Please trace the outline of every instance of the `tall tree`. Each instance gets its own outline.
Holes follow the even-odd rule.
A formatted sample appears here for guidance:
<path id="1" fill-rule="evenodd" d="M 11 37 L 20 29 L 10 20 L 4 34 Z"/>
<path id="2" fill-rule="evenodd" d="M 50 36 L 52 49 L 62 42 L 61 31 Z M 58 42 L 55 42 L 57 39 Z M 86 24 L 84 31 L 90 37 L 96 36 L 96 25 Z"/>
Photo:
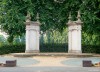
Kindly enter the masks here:
<path id="1" fill-rule="evenodd" d="M 98 34 L 100 30 L 100 0 L 1 0 L 0 3 L 0 22 L 2 27 L 4 31 L 8 33 L 10 36 L 10 38 L 13 38 L 15 35 L 22 35 L 22 33 L 25 33 L 25 26 L 24 21 L 25 23 L 25 17 L 27 13 L 28 10 L 31 14 L 33 22 L 34 21 L 36 20 L 36 14 L 39 13 L 40 20 L 41 24 L 41 30 L 44 31 L 51 29 L 59 29 L 57 30 L 62 31 L 65 27 L 66 29 L 66 24 L 68 20 L 68 15 L 70 11 L 71 13 L 74 21 L 75 20 L 76 20 L 77 11 L 79 10 L 81 11 L 82 19 L 83 23 L 84 21 L 83 27 L 83 31 L 91 34 Z M 14 39 L 10 39 L 12 40 Z"/>

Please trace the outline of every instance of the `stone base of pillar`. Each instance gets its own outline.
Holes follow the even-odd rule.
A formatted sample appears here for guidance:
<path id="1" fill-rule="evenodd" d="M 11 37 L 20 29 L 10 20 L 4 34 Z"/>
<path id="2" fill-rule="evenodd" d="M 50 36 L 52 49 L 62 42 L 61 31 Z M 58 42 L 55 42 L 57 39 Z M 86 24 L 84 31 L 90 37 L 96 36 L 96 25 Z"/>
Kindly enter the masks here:
<path id="1" fill-rule="evenodd" d="M 82 51 L 78 50 L 69 50 L 68 53 L 82 53 Z"/>
<path id="2" fill-rule="evenodd" d="M 39 53 L 39 50 L 26 50 L 25 53 Z"/>

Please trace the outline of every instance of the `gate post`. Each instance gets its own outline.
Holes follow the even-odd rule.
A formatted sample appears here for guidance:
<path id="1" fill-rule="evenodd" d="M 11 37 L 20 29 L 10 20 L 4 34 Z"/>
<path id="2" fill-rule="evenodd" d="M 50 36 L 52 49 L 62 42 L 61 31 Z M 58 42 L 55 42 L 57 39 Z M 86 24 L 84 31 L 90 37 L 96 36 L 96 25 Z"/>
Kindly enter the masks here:
<path id="1" fill-rule="evenodd" d="M 80 17 L 80 12 L 78 11 L 77 19 L 79 20 L 75 21 L 71 21 L 71 15 L 69 15 L 69 20 L 67 24 L 68 26 L 68 53 L 82 53 L 81 46 L 81 29 L 82 21 L 80 19 L 81 15 Z"/>
<path id="2" fill-rule="evenodd" d="M 25 53 L 30 53 L 39 52 L 39 38 L 40 26 L 38 25 L 40 25 L 37 17 L 37 21 L 31 21 L 31 17 L 29 12 L 26 17 L 26 23 L 25 21 L 26 27 L 26 48 Z"/>

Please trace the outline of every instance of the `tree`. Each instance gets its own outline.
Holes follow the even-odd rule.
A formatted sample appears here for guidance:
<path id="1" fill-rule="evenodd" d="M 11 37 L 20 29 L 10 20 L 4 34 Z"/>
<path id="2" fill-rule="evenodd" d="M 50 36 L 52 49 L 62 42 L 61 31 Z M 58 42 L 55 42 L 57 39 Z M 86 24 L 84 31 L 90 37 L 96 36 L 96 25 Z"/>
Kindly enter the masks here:
<path id="1" fill-rule="evenodd" d="M 84 21 L 83 27 L 83 31 L 90 34 L 98 34 L 98 33 L 100 30 L 100 0 L 1 0 L 0 3 L 0 20 L 3 30 L 9 34 L 10 36 L 14 36 L 12 38 L 16 35 L 22 35 L 22 33 L 25 33 L 25 23 L 24 25 L 25 19 L 26 14 L 27 16 L 27 11 L 29 11 L 32 17 L 32 20 L 35 21 L 36 21 L 36 14 L 39 13 L 39 15 L 40 19 L 39 19 L 41 23 L 41 30 L 45 32 L 46 30 L 55 29 L 59 30 L 60 31 L 64 30 L 66 28 L 66 24 L 68 20 L 68 16 L 70 11 L 72 15 L 72 19 L 75 20 L 76 20 L 77 11 L 79 10 L 81 11 L 82 19 L 83 23 Z"/>
<path id="2" fill-rule="evenodd" d="M 0 35 L 0 46 L 6 44 L 7 44 L 7 42 L 4 36 L 2 35 Z"/>

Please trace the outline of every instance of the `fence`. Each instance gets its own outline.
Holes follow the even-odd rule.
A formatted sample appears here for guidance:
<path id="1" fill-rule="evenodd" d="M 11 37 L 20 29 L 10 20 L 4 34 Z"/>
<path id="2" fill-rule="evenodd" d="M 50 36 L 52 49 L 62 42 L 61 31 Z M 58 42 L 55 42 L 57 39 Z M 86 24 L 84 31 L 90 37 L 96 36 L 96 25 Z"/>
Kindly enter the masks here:
<path id="1" fill-rule="evenodd" d="M 62 33 L 56 30 L 50 30 L 52 31 L 48 31 L 46 32 L 41 34 L 40 39 L 40 51 L 43 52 L 67 52 L 68 50 L 68 39 L 66 30 L 62 32 Z"/>

